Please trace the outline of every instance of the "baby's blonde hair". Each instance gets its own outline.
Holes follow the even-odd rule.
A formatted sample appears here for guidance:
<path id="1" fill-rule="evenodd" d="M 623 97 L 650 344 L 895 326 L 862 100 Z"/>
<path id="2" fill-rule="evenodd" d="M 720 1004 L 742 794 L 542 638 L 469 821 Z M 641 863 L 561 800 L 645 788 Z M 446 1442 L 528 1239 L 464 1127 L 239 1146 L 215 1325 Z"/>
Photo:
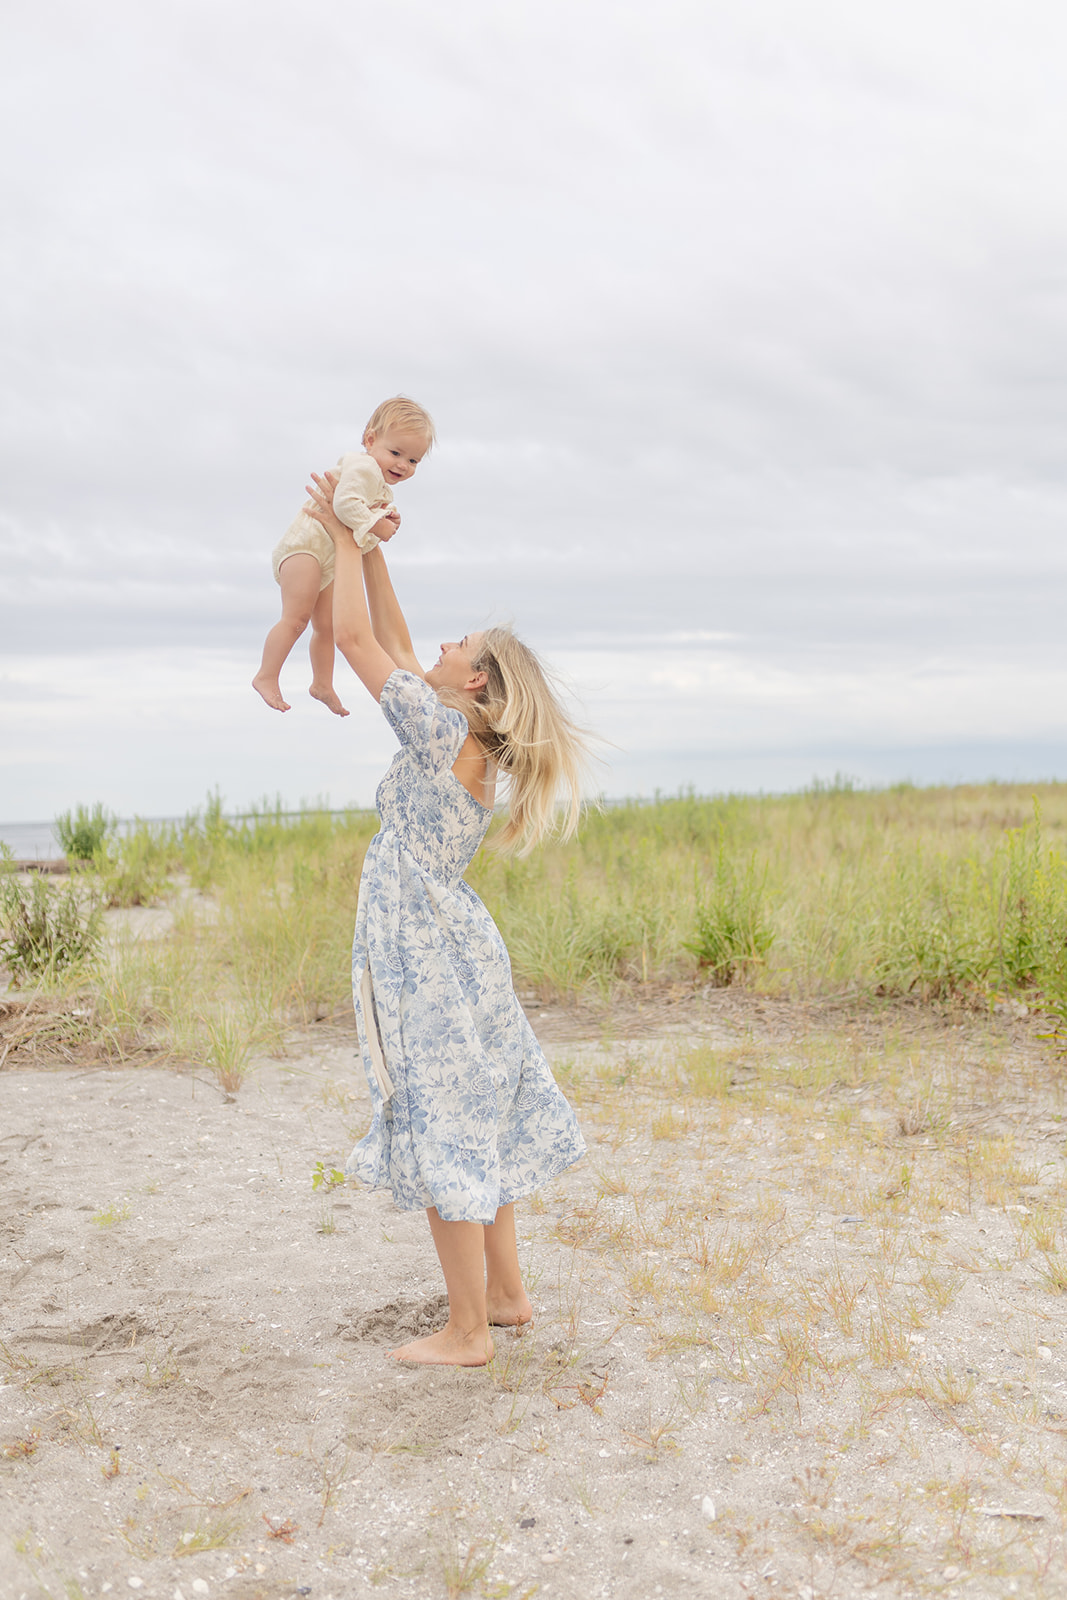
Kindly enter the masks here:
<path id="1" fill-rule="evenodd" d="M 406 396 L 397 395 L 379 404 L 366 424 L 363 434 L 364 442 L 369 432 L 378 436 L 390 428 L 424 434 L 428 441 L 428 450 L 437 441 L 432 417 L 423 407 Z"/>
<path id="2" fill-rule="evenodd" d="M 540 840 L 555 829 L 564 840 L 575 833 L 581 812 L 581 787 L 587 758 L 583 734 L 561 705 L 559 693 L 536 654 L 506 626 L 488 629 L 471 665 L 475 671 L 486 671 L 488 683 L 474 695 L 443 691 L 439 698 L 461 710 L 490 760 L 505 774 L 508 780 L 508 818 L 495 843 L 502 852 L 526 855 Z"/>

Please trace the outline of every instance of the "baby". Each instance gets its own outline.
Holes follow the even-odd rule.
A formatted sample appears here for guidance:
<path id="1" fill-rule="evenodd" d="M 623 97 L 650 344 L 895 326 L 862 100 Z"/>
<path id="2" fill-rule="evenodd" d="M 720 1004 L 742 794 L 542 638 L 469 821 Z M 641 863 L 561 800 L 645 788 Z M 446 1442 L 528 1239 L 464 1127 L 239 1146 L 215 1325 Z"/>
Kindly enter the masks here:
<path id="1" fill-rule="evenodd" d="M 291 708 L 280 692 L 279 674 L 295 642 L 311 621 L 310 655 L 312 668 L 311 695 L 341 717 L 348 715 L 333 687 L 334 644 L 332 623 L 333 543 L 319 524 L 302 510 L 273 551 L 273 573 L 281 588 L 282 618 L 267 635 L 260 668 L 252 684 L 269 706 L 283 712 Z M 368 421 L 362 437 L 363 450 L 346 453 L 338 463 L 339 480 L 332 500 L 337 517 L 349 527 L 360 550 L 367 553 L 396 532 L 401 518 L 392 504 L 392 486 L 410 478 L 436 438 L 430 413 L 413 401 L 399 395 L 380 404 Z"/>

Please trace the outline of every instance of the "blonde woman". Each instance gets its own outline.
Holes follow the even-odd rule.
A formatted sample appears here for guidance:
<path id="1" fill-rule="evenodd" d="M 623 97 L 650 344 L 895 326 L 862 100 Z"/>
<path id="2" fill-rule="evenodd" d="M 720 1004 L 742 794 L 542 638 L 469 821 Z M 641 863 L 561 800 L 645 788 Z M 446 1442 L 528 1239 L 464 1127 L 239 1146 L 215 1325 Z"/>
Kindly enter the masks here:
<path id="1" fill-rule="evenodd" d="M 507 950 L 486 908 L 461 877 L 490 825 L 498 772 L 508 781 L 508 819 L 499 837 L 500 848 L 528 851 L 557 822 L 560 793 L 570 802 L 562 814 L 563 833 L 572 833 L 578 818 L 582 748 L 578 732 L 559 704 L 534 654 L 507 629 L 494 628 L 442 645 L 438 662 L 425 672 L 419 664 L 379 546 L 363 555 L 332 511 L 333 474 L 309 487 L 314 515 L 335 543 L 333 622 L 336 645 L 384 713 L 402 745 L 376 794 L 382 827 L 368 849 L 360 889 L 353 953 L 353 984 L 358 1033 L 373 1104 L 373 1123 L 348 1160 L 348 1171 L 373 1188 L 389 1188 L 401 1209 L 425 1208 L 448 1292 L 449 1316 L 444 1329 L 392 1351 L 396 1359 L 435 1365 L 483 1366 L 493 1357 L 492 1325 L 522 1325 L 533 1316 L 517 1255 L 514 1204 L 578 1159 L 586 1148 L 574 1116 L 558 1087 L 514 993 Z"/>

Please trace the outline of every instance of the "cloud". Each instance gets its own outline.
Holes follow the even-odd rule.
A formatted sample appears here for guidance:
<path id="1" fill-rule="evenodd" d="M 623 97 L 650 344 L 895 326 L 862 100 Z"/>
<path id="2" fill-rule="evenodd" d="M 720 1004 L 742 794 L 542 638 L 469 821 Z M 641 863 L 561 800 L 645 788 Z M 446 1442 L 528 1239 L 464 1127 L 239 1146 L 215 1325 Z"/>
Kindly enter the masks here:
<path id="1" fill-rule="evenodd" d="M 1067 305 L 1058 285 L 1067 223 L 1058 168 L 1067 122 L 1059 80 L 1067 18 L 1032 0 L 1012 12 L 910 1 L 876 11 L 833 0 L 748 6 L 560 4 L 351 7 L 334 0 L 84 6 L 46 0 L 11 17 L 3 135 L 21 154 L 7 179 L 0 321 L 8 351 L 0 455 L 0 649 L 41 693 L 41 728 L 62 672 L 79 685 L 87 748 L 109 747 L 113 806 L 140 791 L 131 730 L 153 716 L 134 690 L 144 680 L 180 723 L 183 685 L 246 679 L 277 604 L 268 553 L 298 503 L 307 472 L 352 445 L 377 398 L 404 389 L 436 412 L 442 445 L 404 490 L 396 564 L 420 639 L 489 615 L 510 615 L 567 669 L 635 755 L 626 771 L 647 790 L 667 767 L 666 720 L 639 687 L 650 654 L 689 661 L 670 769 L 706 783 L 720 737 L 717 672 L 727 670 L 746 743 L 792 774 L 805 749 L 847 750 L 862 734 L 852 703 L 883 707 L 883 737 L 907 742 L 908 700 L 933 745 L 980 736 L 1007 751 L 1021 721 L 1042 750 L 1064 737 L 1058 674 L 1065 593 L 1063 415 Z M 235 686 L 228 737 L 183 746 L 181 784 L 257 793 L 273 759 Z M 0 709 L 13 768 L 52 773 L 0 802 L 22 814 L 97 770 L 68 730 L 52 754 Z M 598 687 L 608 659 L 633 702 L 618 718 Z M 932 659 L 950 662 L 955 688 L 932 698 L 922 675 Z M 335 782 L 309 740 L 300 760 Z"/>

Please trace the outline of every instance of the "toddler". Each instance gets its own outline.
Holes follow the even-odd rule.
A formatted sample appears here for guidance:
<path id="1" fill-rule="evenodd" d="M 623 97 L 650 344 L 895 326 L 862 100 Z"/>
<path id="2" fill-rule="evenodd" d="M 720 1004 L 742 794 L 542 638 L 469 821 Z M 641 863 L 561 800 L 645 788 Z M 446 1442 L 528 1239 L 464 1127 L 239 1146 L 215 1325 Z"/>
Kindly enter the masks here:
<path id="1" fill-rule="evenodd" d="M 333 687 L 334 646 L 332 620 L 333 544 L 320 525 L 302 510 L 273 551 L 273 573 L 281 589 L 282 619 L 269 631 L 253 686 L 271 708 L 284 712 L 291 708 L 280 693 L 279 674 L 293 646 L 310 621 L 311 695 L 341 717 L 348 715 Z M 393 504 L 392 486 L 410 478 L 436 438 L 430 413 L 413 401 L 399 395 L 380 404 L 368 421 L 362 437 L 363 450 L 346 453 L 337 464 L 339 478 L 332 503 L 337 517 L 350 529 L 355 542 L 364 554 L 394 535 L 401 520 Z"/>

